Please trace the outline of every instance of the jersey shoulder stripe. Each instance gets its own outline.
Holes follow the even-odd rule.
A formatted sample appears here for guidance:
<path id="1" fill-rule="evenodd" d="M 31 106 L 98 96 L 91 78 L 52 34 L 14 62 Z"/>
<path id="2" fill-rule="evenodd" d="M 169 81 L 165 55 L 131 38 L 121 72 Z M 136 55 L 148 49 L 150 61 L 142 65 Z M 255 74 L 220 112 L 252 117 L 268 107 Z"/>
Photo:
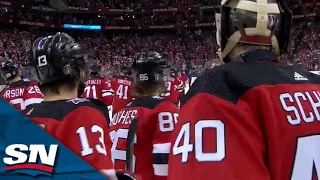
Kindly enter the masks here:
<path id="1" fill-rule="evenodd" d="M 153 110 L 154 109 L 160 104 L 163 102 L 165 102 L 169 101 L 161 97 L 157 96 L 147 96 L 145 97 L 139 97 L 133 100 L 133 101 L 126 105 L 127 108 L 132 108 L 139 107 Z"/>
<path id="2" fill-rule="evenodd" d="M 235 104 L 238 102 L 238 98 L 244 93 L 249 90 L 255 87 L 262 85 L 295 84 L 320 84 L 320 76 L 316 75 L 305 70 L 299 67 L 288 65 L 282 64 L 254 63 L 232 62 L 214 68 L 206 71 L 200 76 L 196 80 L 190 88 L 186 95 L 182 97 L 181 102 L 182 106 L 191 98 L 199 93 L 206 93 L 211 94 Z M 303 81 L 296 81 L 294 74 L 298 73 L 307 79 Z"/>
<path id="3" fill-rule="evenodd" d="M 44 101 L 38 104 L 30 104 L 24 112 L 27 113 L 31 111 L 32 112 L 28 114 L 30 117 L 39 118 L 51 118 L 56 120 L 61 121 L 68 115 L 74 111 L 81 107 L 84 107 L 96 109 L 100 112 L 97 106 L 90 101 L 86 99 L 82 98 L 75 98 L 77 99 L 66 100 L 54 101 L 50 102 Z M 50 111 L 53 110 L 54 108 L 54 111 Z"/>

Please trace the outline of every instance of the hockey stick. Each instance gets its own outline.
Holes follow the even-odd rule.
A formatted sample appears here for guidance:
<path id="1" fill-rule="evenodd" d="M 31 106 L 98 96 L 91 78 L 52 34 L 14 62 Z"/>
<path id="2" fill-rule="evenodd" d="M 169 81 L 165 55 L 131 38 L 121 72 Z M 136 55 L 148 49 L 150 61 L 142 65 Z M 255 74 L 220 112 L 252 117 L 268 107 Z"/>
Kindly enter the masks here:
<path id="1" fill-rule="evenodd" d="M 132 121 L 130 125 L 127 138 L 126 151 L 126 168 L 125 170 L 132 172 L 133 172 L 133 156 L 134 144 L 136 133 L 137 126 L 139 118 L 137 117 L 135 117 Z"/>

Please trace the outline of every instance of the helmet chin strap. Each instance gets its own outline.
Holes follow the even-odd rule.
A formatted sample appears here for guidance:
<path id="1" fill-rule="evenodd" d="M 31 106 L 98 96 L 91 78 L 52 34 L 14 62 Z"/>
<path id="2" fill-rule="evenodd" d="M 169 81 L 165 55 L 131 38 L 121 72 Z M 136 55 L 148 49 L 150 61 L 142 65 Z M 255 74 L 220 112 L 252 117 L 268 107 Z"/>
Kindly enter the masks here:
<path id="1" fill-rule="evenodd" d="M 227 56 L 237 44 L 241 38 L 241 34 L 240 31 L 236 31 L 228 40 L 228 41 L 225 47 L 222 51 L 221 54 L 221 58 L 223 59 L 227 57 Z"/>

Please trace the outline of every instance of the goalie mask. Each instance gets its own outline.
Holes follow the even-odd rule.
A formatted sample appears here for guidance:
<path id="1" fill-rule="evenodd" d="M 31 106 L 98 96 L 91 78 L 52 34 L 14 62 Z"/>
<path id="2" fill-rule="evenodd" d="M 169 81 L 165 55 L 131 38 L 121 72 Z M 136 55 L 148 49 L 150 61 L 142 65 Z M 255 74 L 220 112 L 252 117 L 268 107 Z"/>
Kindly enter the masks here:
<path id="1" fill-rule="evenodd" d="M 280 56 L 283 51 L 285 51 L 288 45 L 291 26 L 292 14 L 285 0 L 222 0 L 221 5 L 221 19 L 219 19 L 219 13 L 217 18 L 216 16 L 217 32 L 217 37 L 218 43 L 221 47 L 221 58 L 226 62 L 230 62 L 228 55 L 238 43 L 256 45 L 270 46 L 276 55 Z"/>

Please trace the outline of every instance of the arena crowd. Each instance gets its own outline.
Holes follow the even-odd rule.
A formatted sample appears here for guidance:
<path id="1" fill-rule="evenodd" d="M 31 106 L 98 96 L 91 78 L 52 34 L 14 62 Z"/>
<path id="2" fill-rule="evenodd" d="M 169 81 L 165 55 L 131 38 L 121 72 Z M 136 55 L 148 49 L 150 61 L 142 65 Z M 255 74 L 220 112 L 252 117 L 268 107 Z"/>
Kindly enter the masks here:
<path id="1" fill-rule="evenodd" d="M 130 66 L 133 55 L 142 51 L 157 51 L 163 54 L 168 60 L 172 67 L 183 70 L 189 70 L 196 75 L 207 69 L 222 63 L 218 56 L 217 52 L 219 48 L 216 42 L 215 32 L 210 28 L 191 29 L 163 30 L 127 31 L 123 32 L 119 31 L 66 31 L 80 42 L 84 44 L 87 50 L 89 60 L 95 64 L 100 65 L 108 69 L 116 70 L 123 66 Z M 291 33 L 292 40 L 287 53 L 282 56 L 281 60 L 287 63 L 300 65 L 310 70 L 320 70 L 320 22 L 315 18 L 308 18 L 294 22 L 294 27 Z M 101 15 L 94 14 L 96 18 L 92 18 L 93 15 L 43 13 L 39 15 L 37 12 L 15 11 L 0 14 L 3 17 L 18 20 L 54 23 L 100 24 L 117 25 L 142 25 L 140 24 L 156 25 L 170 23 L 171 18 L 153 15 L 149 15 L 133 18 L 114 18 L 114 15 Z M 6 59 L 12 59 L 22 64 L 27 64 L 31 42 L 38 37 L 43 36 L 55 30 L 46 29 L 17 27 L 10 25 L 0 24 L 0 62 Z M 129 8 L 153 8 L 172 7 L 213 6 L 219 3 L 214 0 L 180 0 L 170 1 L 166 0 L 156 1 L 148 0 L 134 1 L 92 0 L 86 1 L 80 0 L 76 1 L 67 0 L 65 1 L 69 6 L 92 7 Z M 312 7 L 300 5 L 302 1 L 291 1 L 294 13 L 300 9 L 300 13 L 306 13 L 315 11 L 318 6 Z M 214 22 L 214 15 L 210 17 L 207 14 L 201 21 Z M 197 21 L 178 17 L 173 20 L 179 24 L 180 20 Z"/>

